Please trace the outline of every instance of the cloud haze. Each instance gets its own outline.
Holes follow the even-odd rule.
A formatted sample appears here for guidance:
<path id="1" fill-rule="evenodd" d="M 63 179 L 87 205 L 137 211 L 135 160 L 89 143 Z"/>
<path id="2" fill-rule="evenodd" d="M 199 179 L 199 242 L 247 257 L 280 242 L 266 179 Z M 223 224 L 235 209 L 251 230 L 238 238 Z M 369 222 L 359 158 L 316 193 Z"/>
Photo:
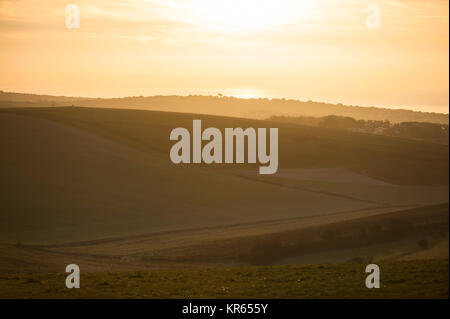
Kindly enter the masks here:
<path id="1" fill-rule="evenodd" d="M 296 98 L 366 105 L 402 106 L 445 109 L 448 105 L 448 1 L 399 1 L 389 0 L 373 1 L 380 6 L 381 29 L 369 30 L 364 23 L 368 15 L 365 10 L 369 1 L 355 0 L 280 0 L 246 1 L 190 0 L 128 0 L 120 1 L 104 0 L 74 1 L 81 9 L 81 29 L 70 30 L 65 27 L 67 1 L 0 0 L 0 90 L 90 96 L 113 96 L 167 94 L 177 94 L 251 91 L 253 95 Z"/>

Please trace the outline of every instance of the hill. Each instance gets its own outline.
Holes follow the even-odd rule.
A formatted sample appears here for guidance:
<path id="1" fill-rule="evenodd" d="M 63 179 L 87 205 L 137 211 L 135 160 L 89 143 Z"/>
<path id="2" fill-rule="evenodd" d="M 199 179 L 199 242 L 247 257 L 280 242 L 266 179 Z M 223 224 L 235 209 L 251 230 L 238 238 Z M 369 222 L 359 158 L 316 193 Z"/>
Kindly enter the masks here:
<path id="1" fill-rule="evenodd" d="M 222 96 L 163 96 L 112 98 L 99 98 L 95 99 L 78 97 L 57 97 L 51 96 L 4 92 L 0 91 L 0 107 L 37 106 L 68 106 L 72 105 L 90 107 L 138 109 L 172 112 L 193 113 L 261 119 L 266 119 L 273 116 L 303 116 L 322 117 L 332 115 L 350 117 L 360 120 L 366 120 L 389 121 L 393 123 L 408 122 L 420 122 L 449 124 L 449 114 L 418 112 L 407 110 L 398 110 L 386 108 L 351 106 L 310 101 L 304 101 L 281 99 L 269 99 L 265 98 L 255 99 L 244 99 Z"/>
<path id="2" fill-rule="evenodd" d="M 449 145 L 449 125 L 436 123 L 406 122 L 397 123 L 393 124 L 388 121 L 372 121 L 356 120 L 350 117 L 331 116 L 321 117 L 323 118 L 307 117 L 273 117 L 269 120 L 280 122 L 293 123 L 303 125 L 330 128 L 344 130 L 367 133 L 391 136 L 395 136 L 408 139 L 420 140 Z"/>
<path id="3" fill-rule="evenodd" d="M 448 202 L 448 146 L 395 138 L 254 120 L 200 115 L 130 110 L 67 107 L 63 108 L 17 108 L 0 110 L 0 150 L 1 204 L 0 242 L 45 244 L 72 242 L 186 229 L 268 221 L 311 216 L 324 216 L 353 211 L 363 211 L 367 209 L 422 205 Z M 170 131 L 176 127 L 191 128 L 193 119 L 201 119 L 206 127 L 280 127 L 280 173 L 270 177 L 259 176 L 255 165 L 229 166 L 176 166 L 169 161 Z"/>
<path id="4" fill-rule="evenodd" d="M 398 207 L 365 209 L 327 215 L 301 216 L 295 218 L 161 232 L 78 242 L 46 245 L 0 244 L 0 273 L 5 274 L 38 273 L 49 273 L 61 271 L 61 265 L 75 263 L 83 269 L 83 273 L 105 271 L 127 271 L 156 268 L 183 268 L 228 267 L 264 265 L 286 265 L 340 263 L 376 263 L 389 261 L 443 259 L 448 261 L 448 241 L 449 215 L 448 204 L 406 209 Z"/>

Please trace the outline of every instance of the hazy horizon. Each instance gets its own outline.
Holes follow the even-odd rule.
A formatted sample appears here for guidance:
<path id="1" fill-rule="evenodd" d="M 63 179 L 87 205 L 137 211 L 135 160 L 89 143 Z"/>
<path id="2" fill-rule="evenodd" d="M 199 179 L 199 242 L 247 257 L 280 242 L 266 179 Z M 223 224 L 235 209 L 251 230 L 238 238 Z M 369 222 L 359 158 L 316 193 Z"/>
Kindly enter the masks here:
<path id="1" fill-rule="evenodd" d="M 38 4 L 29 0 L 13 1 L 2 0 L 0 4 L 0 67 L 2 71 L 0 86 L 4 91 L 56 95 L 112 98 L 130 96 L 173 95 L 214 95 L 221 94 L 243 98 L 285 98 L 351 105 L 407 109 L 448 114 L 449 97 L 448 2 L 437 0 L 423 2 L 415 0 L 405 1 L 381 0 L 376 2 L 380 9 L 380 29 L 368 29 L 366 23 L 368 1 L 347 0 L 275 1 L 267 0 L 261 1 L 149 0 L 130 0 L 118 2 L 108 0 L 78 1 L 80 12 L 80 29 L 67 29 L 65 23 L 67 1 L 45 0 Z"/>
<path id="2" fill-rule="evenodd" d="M 22 94 L 45 95 L 59 97 L 67 97 L 93 99 L 116 99 L 137 97 L 144 96 L 142 97 L 173 96 L 182 96 L 186 97 L 195 95 L 208 97 L 209 96 L 215 97 L 220 94 L 226 97 L 232 97 L 240 99 L 267 99 L 271 100 L 276 99 L 288 99 L 300 102 L 310 102 L 308 101 L 336 105 L 340 104 L 348 106 L 363 107 L 369 108 L 373 107 L 382 109 L 401 110 L 449 115 L 449 106 L 420 106 L 422 105 L 410 106 L 370 105 L 357 104 L 349 103 L 345 103 L 338 101 L 312 100 L 308 100 L 296 97 L 283 96 L 255 95 L 251 94 L 257 92 L 257 90 L 233 89 L 228 90 L 208 89 L 194 91 L 174 90 L 164 90 L 156 92 L 152 94 L 131 95 L 127 96 L 119 95 L 106 96 L 90 95 L 82 95 L 76 96 L 68 94 L 50 94 L 47 92 L 15 92 L 0 90 L 4 93 Z"/>

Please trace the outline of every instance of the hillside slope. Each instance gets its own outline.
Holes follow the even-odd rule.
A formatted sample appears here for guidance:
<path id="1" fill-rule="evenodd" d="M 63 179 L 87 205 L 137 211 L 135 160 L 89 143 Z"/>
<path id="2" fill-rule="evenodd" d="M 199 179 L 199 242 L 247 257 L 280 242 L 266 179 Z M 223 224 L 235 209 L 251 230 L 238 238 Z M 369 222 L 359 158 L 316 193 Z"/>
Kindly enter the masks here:
<path id="1" fill-rule="evenodd" d="M 332 115 L 353 117 L 362 120 L 378 120 L 383 121 L 387 120 L 394 123 L 403 122 L 421 122 L 449 124 L 449 114 L 421 112 L 404 109 L 394 109 L 378 107 L 365 107 L 309 101 L 303 101 L 288 99 L 275 99 L 259 98 L 245 99 L 223 96 L 201 96 L 197 95 L 183 96 L 145 96 L 117 98 L 95 98 L 69 97 L 4 92 L 0 91 L 0 108 L 9 107 L 71 106 L 72 105 L 88 107 L 135 109 L 171 112 L 189 112 L 203 114 L 261 119 L 266 119 L 273 116 L 307 116 L 320 117 Z"/>
<path id="2" fill-rule="evenodd" d="M 448 147 L 443 146 L 361 134 L 342 133 L 292 125 L 277 125 L 280 129 L 280 170 L 336 167 L 388 182 L 380 186 L 362 182 L 352 185 L 347 182 L 323 185 L 319 182 L 280 178 L 276 181 L 261 179 L 255 165 L 219 167 L 215 166 L 176 166 L 169 161 L 170 131 L 176 127 L 191 128 L 193 119 L 202 119 L 205 127 L 271 127 L 273 123 L 261 121 L 184 114 L 126 110 L 75 108 L 38 108 L 34 109 L 6 109 L 0 111 L 0 161 L 1 193 L 0 242 L 57 243 L 133 235 L 171 230 L 329 214 L 391 205 L 426 204 L 448 202 Z M 399 195 L 387 203 L 380 199 L 394 191 Z M 388 183 L 436 186 L 396 186 Z M 372 196 L 375 186 L 379 195 Z"/>

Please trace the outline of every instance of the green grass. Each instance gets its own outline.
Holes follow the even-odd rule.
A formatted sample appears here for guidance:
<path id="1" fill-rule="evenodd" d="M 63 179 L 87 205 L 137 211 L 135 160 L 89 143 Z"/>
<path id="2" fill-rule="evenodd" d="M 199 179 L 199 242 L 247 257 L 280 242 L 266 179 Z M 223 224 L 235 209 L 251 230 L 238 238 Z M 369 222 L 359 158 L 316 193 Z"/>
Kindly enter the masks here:
<path id="1" fill-rule="evenodd" d="M 449 260 L 431 260 L 429 261 L 417 261 L 380 263 L 381 271 L 381 289 L 368 290 L 365 286 L 365 265 L 355 264 L 285 266 L 231 268 L 192 269 L 176 270 L 172 269 L 110 273 L 86 273 L 81 275 L 81 289 L 65 289 L 65 273 L 53 274 L 13 275 L 0 277 L 0 298 L 188 298 L 192 299 L 203 298 L 280 298 L 284 299 L 291 298 L 449 298 Z"/>

